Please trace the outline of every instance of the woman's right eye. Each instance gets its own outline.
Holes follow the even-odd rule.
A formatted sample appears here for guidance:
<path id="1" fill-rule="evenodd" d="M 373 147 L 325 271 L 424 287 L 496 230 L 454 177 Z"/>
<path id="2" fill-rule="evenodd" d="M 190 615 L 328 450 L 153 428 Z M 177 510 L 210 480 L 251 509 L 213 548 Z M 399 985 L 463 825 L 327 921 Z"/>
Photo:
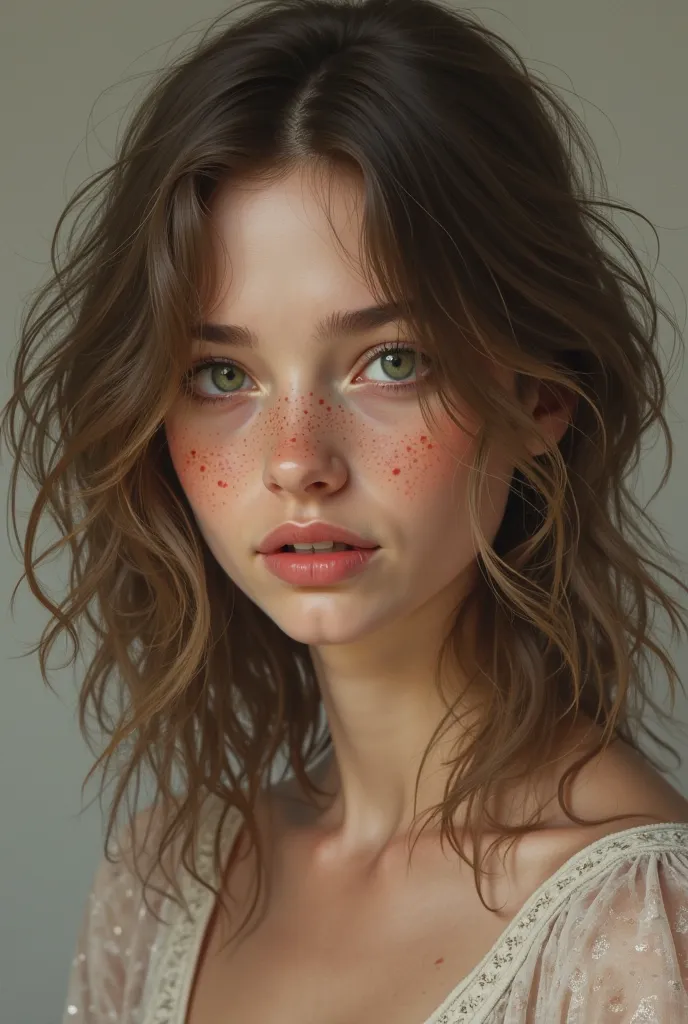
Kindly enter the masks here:
<path id="1" fill-rule="evenodd" d="M 249 375 L 236 364 L 227 360 L 214 359 L 201 361 L 193 367 L 187 377 L 187 389 L 195 401 L 204 402 L 224 401 L 223 395 L 231 395 L 241 390 L 244 382 L 250 380 Z M 214 393 L 210 395 L 198 391 L 197 383 L 200 379 L 213 389 Z"/>

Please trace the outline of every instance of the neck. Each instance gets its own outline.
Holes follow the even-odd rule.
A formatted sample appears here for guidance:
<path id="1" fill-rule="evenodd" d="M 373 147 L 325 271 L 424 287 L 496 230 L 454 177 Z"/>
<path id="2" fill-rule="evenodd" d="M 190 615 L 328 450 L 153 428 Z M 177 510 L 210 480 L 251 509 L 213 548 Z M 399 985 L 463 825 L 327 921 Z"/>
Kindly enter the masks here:
<path id="1" fill-rule="evenodd" d="M 465 675 L 456 669 L 438 675 L 439 652 L 455 606 L 449 594 L 418 610 L 407 622 L 396 622 L 351 645 L 331 645 L 311 649 L 332 740 L 332 750 L 311 776 L 326 793 L 318 808 L 318 829 L 328 836 L 328 847 L 338 855 L 359 854 L 374 858 L 406 835 L 415 818 L 442 802 L 447 781 L 482 699 L 475 686 L 468 687 Z M 424 762 L 424 755 L 446 715 L 448 704 L 455 708 Z M 417 800 L 415 792 L 419 772 Z"/>

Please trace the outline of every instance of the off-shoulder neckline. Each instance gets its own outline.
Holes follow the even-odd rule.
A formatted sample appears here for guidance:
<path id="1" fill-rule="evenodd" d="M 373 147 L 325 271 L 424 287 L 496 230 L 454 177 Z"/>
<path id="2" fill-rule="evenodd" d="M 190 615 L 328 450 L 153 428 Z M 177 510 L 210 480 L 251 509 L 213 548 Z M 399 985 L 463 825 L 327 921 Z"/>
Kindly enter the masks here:
<path id="1" fill-rule="evenodd" d="M 423 1024 L 479 1024 L 501 994 L 500 978 L 508 966 L 511 977 L 515 974 L 533 943 L 539 921 L 545 927 L 555 912 L 579 885 L 591 883 L 615 862 L 623 861 L 625 857 L 648 852 L 669 852 L 684 845 L 688 856 L 688 822 L 673 821 L 635 826 L 607 834 L 581 848 L 568 858 L 534 890 L 479 963 L 461 980 Z M 479 1018 L 474 1016 L 478 1008 L 482 1011 Z M 514 955 L 503 956 L 505 950 Z"/>
<path id="2" fill-rule="evenodd" d="M 576 851 L 536 888 L 482 959 L 453 989 L 423 1024 L 481 1024 L 504 990 L 504 976 L 513 977 L 538 934 L 577 886 L 593 880 L 618 860 L 641 853 L 680 850 L 683 845 L 688 856 L 688 822 L 669 822 L 637 825 L 607 834 Z M 154 1007 L 144 1024 L 186 1024 L 191 988 L 201 947 L 215 903 L 214 894 L 188 874 L 183 884 L 192 917 L 180 912 L 171 924 L 153 990 Z M 198 874 L 217 885 L 212 868 L 213 853 L 218 817 L 210 813 L 199 839 Z M 241 814 L 227 814 L 223 824 L 222 851 L 224 864 L 241 825 Z"/>

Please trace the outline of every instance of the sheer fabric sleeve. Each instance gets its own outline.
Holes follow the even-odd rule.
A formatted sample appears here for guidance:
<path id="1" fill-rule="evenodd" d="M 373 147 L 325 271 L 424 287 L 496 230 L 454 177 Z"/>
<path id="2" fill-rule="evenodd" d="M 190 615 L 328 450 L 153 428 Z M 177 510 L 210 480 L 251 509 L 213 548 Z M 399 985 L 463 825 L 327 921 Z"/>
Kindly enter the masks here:
<path id="1" fill-rule="evenodd" d="M 160 924 L 147 908 L 143 898 L 143 886 L 135 874 L 128 853 L 128 842 L 120 837 L 115 851 L 117 859 L 114 864 L 103 857 L 96 872 L 88 898 L 69 976 L 67 998 L 62 1020 L 63 1024 L 110 1024 L 115 1021 L 125 1024 L 136 1024 L 142 1019 L 145 981 L 156 951 Z M 150 888 L 147 892 L 148 906 L 160 915 L 163 898 Z M 139 824 L 149 812 L 144 811 L 136 818 L 137 834 Z"/>
<path id="2" fill-rule="evenodd" d="M 505 1021 L 545 1024 L 688 1024 L 688 850 L 644 852 L 615 866 L 589 889 L 567 901 L 540 951 L 539 963 L 530 976 L 538 981 L 531 988 L 527 1014 L 505 1015 Z"/>

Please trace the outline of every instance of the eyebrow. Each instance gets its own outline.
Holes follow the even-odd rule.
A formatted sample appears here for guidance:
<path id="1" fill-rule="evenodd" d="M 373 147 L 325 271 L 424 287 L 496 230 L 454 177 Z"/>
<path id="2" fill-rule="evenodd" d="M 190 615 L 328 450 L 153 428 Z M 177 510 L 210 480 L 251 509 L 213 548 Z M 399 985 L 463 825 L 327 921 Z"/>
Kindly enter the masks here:
<path id="1" fill-rule="evenodd" d="M 398 302 L 391 302 L 355 310 L 336 311 L 329 314 L 317 323 L 314 334 L 315 340 L 328 341 L 343 335 L 351 335 L 365 332 L 404 318 L 409 305 Z M 256 347 L 259 339 L 248 327 L 242 325 L 201 322 L 193 326 L 192 337 L 197 340 L 248 347 Z"/>

